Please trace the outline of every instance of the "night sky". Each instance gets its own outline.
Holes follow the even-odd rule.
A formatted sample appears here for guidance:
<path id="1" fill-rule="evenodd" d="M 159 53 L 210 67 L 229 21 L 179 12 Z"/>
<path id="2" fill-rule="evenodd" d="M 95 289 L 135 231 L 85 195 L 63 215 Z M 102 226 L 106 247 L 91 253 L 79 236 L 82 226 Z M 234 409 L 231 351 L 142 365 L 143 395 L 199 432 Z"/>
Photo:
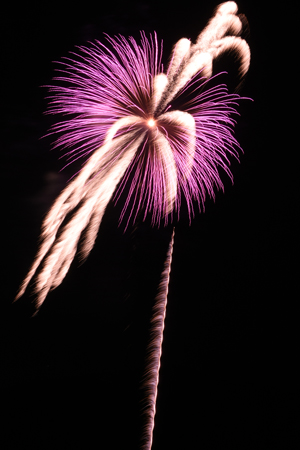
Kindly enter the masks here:
<path id="1" fill-rule="evenodd" d="M 104 34 L 139 37 L 139 30 L 156 31 L 163 41 L 165 65 L 173 45 L 182 37 L 195 39 L 206 24 L 218 2 L 187 1 L 178 8 L 165 1 L 126 2 L 83 2 L 80 8 L 74 1 L 67 9 L 62 3 L 9 5 L 2 16 L 1 75 L 1 98 L 3 118 L 1 124 L 2 237 L 1 354 L 1 449 L 90 449 L 138 449 L 143 423 L 142 411 L 144 394 L 141 388 L 152 308 L 173 226 L 151 228 L 149 219 L 127 229 L 117 226 L 122 205 L 109 204 L 93 251 L 83 266 L 76 257 L 62 285 L 50 294 L 38 314 L 34 318 L 34 297 L 27 294 L 15 304 L 11 303 L 37 251 L 39 233 L 43 217 L 76 168 L 71 167 L 60 173 L 63 163 L 58 150 L 50 151 L 52 138 L 42 138 L 56 119 L 45 115 L 47 88 L 54 74 L 55 63 L 78 46 L 97 39 L 104 42 Z M 242 102 L 235 134 L 244 151 L 239 163 L 232 161 L 234 185 L 224 176 L 225 194 L 217 192 L 215 202 L 207 200 L 205 214 L 197 213 L 191 224 L 184 212 L 176 227 L 157 407 L 153 449 L 270 449 L 282 439 L 286 448 L 294 448 L 295 422 L 290 406 L 295 393 L 295 345 L 293 276 L 291 260 L 296 253 L 289 214 L 297 206 L 292 177 L 286 177 L 287 163 L 277 156 L 283 149 L 279 123 L 271 119 L 278 104 L 271 98 L 275 82 L 269 67 L 274 63 L 276 48 L 270 45 L 273 19 L 269 9 L 260 2 L 241 1 L 238 10 L 247 16 L 251 28 L 247 38 L 252 54 L 250 71 L 239 94 L 255 100 Z M 228 78 L 229 87 L 235 83 L 232 73 Z"/>

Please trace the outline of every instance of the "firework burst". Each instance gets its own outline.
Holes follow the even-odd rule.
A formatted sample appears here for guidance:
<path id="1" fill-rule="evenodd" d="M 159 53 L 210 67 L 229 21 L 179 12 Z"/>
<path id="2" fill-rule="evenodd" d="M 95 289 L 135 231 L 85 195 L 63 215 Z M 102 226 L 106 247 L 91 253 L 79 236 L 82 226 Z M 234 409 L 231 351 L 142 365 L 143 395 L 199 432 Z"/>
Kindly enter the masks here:
<path id="1" fill-rule="evenodd" d="M 213 61 L 224 52 L 233 51 L 239 64 L 239 74 L 242 79 L 250 65 L 250 51 L 248 45 L 240 36 L 245 18 L 237 17 L 237 5 L 233 2 L 225 2 L 217 8 L 214 16 L 194 44 L 185 38 L 178 41 L 173 50 L 167 72 L 163 74 L 162 47 L 155 33 L 148 38 L 142 31 L 139 45 L 133 38 L 107 37 L 108 47 L 97 41 L 88 48 L 80 47 L 78 53 L 60 63 L 59 75 L 54 86 L 50 87 L 50 114 L 64 114 L 67 119 L 53 127 L 51 133 L 59 133 L 55 146 L 64 148 L 67 165 L 82 157 L 88 159 L 83 167 L 58 197 L 44 220 L 40 247 L 35 260 L 16 297 L 22 296 L 31 280 L 35 279 L 35 291 L 37 295 L 37 307 L 41 306 L 49 291 L 60 285 L 69 269 L 79 246 L 82 259 L 86 259 L 94 245 L 107 204 L 114 197 L 116 202 L 124 191 L 126 197 L 119 221 L 125 220 L 125 227 L 141 213 L 144 219 L 150 213 L 153 225 L 165 223 L 180 211 L 182 197 L 186 201 L 189 217 L 194 215 L 194 203 L 202 210 L 207 197 L 214 198 L 215 191 L 224 188 L 218 171 L 221 167 L 232 179 L 229 167 L 231 157 L 238 158 L 240 147 L 233 135 L 234 116 L 240 97 L 236 94 L 229 94 L 226 85 L 210 85 L 209 81 L 213 76 Z M 144 380 L 148 396 L 146 411 L 148 421 L 144 431 L 142 449 L 149 450 L 152 444 L 161 351 L 174 235 L 174 230 L 153 312 L 151 339 L 148 350 L 148 363 Z"/>
<path id="2" fill-rule="evenodd" d="M 236 106 L 240 98 L 237 94 L 229 94 L 225 85 L 208 88 L 207 81 L 212 75 L 213 60 L 225 51 L 233 50 L 240 63 L 241 78 L 247 72 L 250 60 L 250 52 L 247 43 L 238 36 L 242 30 L 242 22 L 236 14 L 238 8 L 234 2 L 227 2 L 218 7 L 214 16 L 194 44 L 184 38 L 175 45 L 167 72 L 163 73 L 161 61 L 162 49 L 155 34 L 148 39 L 142 32 L 140 45 L 132 37 L 127 40 L 121 36 L 113 38 L 107 37 L 109 48 L 98 41 L 89 48 L 81 47 L 78 54 L 71 58 L 67 58 L 61 63 L 60 74 L 56 79 L 60 84 L 50 88 L 51 94 L 50 113 L 62 113 L 69 119 L 57 124 L 51 131 L 61 133 L 55 144 L 65 149 L 68 164 L 82 156 L 89 157 L 84 166 L 56 200 L 44 221 L 41 236 L 41 245 L 35 260 L 16 297 L 22 296 L 30 281 L 34 276 L 38 307 L 42 304 L 50 289 L 56 288 L 63 280 L 80 245 L 81 258 L 85 259 L 93 248 L 100 224 L 107 205 L 114 193 L 116 201 L 126 186 L 127 197 L 120 218 L 129 210 L 129 219 L 135 220 L 138 211 L 143 211 L 143 217 L 150 213 L 153 224 L 166 223 L 174 211 L 179 213 L 182 195 L 186 200 L 189 216 L 194 215 L 193 206 L 195 202 L 202 208 L 207 196 L 214 198 L 214 191 L 223 187 L 218 171 L 220 167 L 231 177 L 228 157 L 238 157 L 239 145 L 231 132 L 235 122 L 231 115 L 236 113 Z"/>

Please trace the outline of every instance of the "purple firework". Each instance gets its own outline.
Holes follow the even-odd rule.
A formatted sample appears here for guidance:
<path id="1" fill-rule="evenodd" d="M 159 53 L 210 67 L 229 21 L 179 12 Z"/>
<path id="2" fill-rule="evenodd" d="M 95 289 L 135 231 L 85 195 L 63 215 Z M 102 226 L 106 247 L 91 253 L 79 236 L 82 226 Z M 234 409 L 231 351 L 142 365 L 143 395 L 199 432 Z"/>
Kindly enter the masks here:
<path id="1" fill-rule="evenodd" d="M 88 156 L 87 162 L 56 200 L 44 221 L 39 252 L 17 296 L 21 296 L 32 278 L 36 275 L 37 306 L 41 305 L 50 289 L 56 288 L 63 280 L 77 251 L 78 244 L 81 238 L 80 254 L 84 260 L 93 248 L 100 224 L 107 205 L 114 193 L 116 201 L 126 186 L 127 197 L 120 218 L 129 210 L 129 219 L 134 221 L 138 212 L 143 210 L 143 215 L 152 214 L 152 224 L 166 223 L 174 211 L 179 213 L 182 195 L 186 199 L 189 215 L 193 216 L 193 205 L 195 201 L 202 207 L 207 196 L 214 197 L 215 190 L 224 188 L 218 172 L 220 166 L 232 178 L 229 167 L 229 156 L 237 157 L 240 147 L 232 133 L 234 122 L 232 115 L 240 98 L 237 94 L 229 94 L 224 84 L 208 88 L 207 81 L 212 75 L 213 60 L 225 51 L 234 50 L 239 60 L 241 77 L 247 72 L 250 61 L 250 52 L 247 43 L 238 36 L 242 30 L 242 22 L 236 14 L 238 8 L 234 2 L 227 2 L 218 7 L 214 16 L 194 44 L 185 38 L 178 41 L 174 48 L 167 72 L 163 74 L 161 60 L 162 50 L 155 34 L 147 39 L 142 31 L 140 45 L 132 37 L 127 40 L 121 36 L 113 38 L 107 37 L 109 48 L 98 41 L 89 48 L 81 47 L 75 58 L 67 58 L 61 64 L 60 75 L 56 79 L 62 84 L 51 88 L 50 113 L 63 113 L 69 119 L 57 124 L 52 131 L 62 133 L 55 145 L 65 148 L 68 160 L 67 164 L 82 156 Z"/>
<path id="2" fill-rule="evenodd" d="M 148 38 L 142 31 L 140 45 L 132 37 L 127 40 L 121 36 L 113 38 L 107 37 L 109 48 L 98 41 L 89 48 L 81 47 L 78 54 L 61 62 L 60 76 L 55 79 L 61 84 L 51 88 L 50 113 L 61 113 L 69 119 L 55 125 L 52 131 L 60 134 L 55 145 L 66 149 L 67 165 L 84 155 L 88 161 L 59 196 L 44 220 L 40 248 L 33 264 L 20 289 L 17 299 L 23 294 L 32 278 L 34 277 L 38 308 L 42 304 L 50 289 L 54 289 L 62 282 L 73 260 L 80 242 L 80 254 L 84 260 L 93 248 L 105 209 L 113 194 L 116 201 L 124 191 L 127 195 L 119 221 L 128 213 L 127 222 L 136 220 L 138 212 L 142 212 L 144 218 L 151 213 L 152 224 L 166 223 L 174 211 L 179 214 L 182 196 L 185 198 L 190 218 L 194 215 L 193 204 L 197 202 L 201 210 L 207 196 L 214 198 L 214 191 L 224 188 L 218 172 L 220 167 L 232 178 L 229 168 L 229 157 L 237 157 L 240 147 L 232 132 L 235 122 L 232 117 L 240 98 L 237 94 L 229 94 L 225 84 L 209 87 L 208 81 L 212 76 L 213 60 L 225 51 L 234 51 L 239 62 L 241 78 L 249 69 L 250 51 L 246 42 L 238 36 L 242 30 L 242 20 L 237 15 L 237 5 L 233 2 L 225 2 L 216 9 L 215 15 L 193 45 L 185 38 L 178 41 L 173 50 L 167 73 L 162 73 L 162 48 L 155 33 Z M 143 450 L 151 450 L 164 323 L 174 235 L 174 230 L 153 312 L 151 339 L 148 350 L 148 363 L 144 382 L 148 394 L 146 413 L 148 421 L 144 431 Z"/>

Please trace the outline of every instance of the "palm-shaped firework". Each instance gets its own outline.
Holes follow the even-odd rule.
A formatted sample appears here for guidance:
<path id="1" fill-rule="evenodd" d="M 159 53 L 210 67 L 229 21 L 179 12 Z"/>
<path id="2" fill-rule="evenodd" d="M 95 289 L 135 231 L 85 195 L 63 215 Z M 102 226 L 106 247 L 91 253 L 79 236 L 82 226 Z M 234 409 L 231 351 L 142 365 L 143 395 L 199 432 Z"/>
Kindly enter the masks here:
<path id="1" fill-rule="evenodd" d="M 137 213 L 143 210 L 143 215 L 152 214 L 152 224 L 166 223 L 174 212 L 179 213 L 182 195 L 186 199 L 189 215 L 193 215 L 193 204 L 198 203 L 200 210 L 207 196 L 214 197 L 214 191 L 223 187 L 218 171 L 219 166 L 231 177 L 228 157 L 238 157 L 239 145 L 232 133 L 234 121 L 231 117 L 240 98 L 237 94 L 228 94 L 225 84 L 208 88 L 207 80 L 212 77 L 213 60 L 226 51 L 234 51 L 239 64 L 241 78 L 247 71 L 251 60 L 248 44 L 238 36 L 242 30 L 242 22 L 234 2 L 225 2 L 218 7 L 214 16 L 193 45 L 188 39 L 180 39 L 174 48 L 167 72 L 163 73 L 161 61 L 162 50 L 155 34 L 148 38 L 142 32 L 140 45 L 132 38 L 126 40 L 123 36 L 108 39 L 110 49 L 97 41 L 89 48 L 81 47 L 78 56 L 64 59 L 58 80 L 62 84 L 51 88 L 50 112 L 68 114 L 70 119 L 55 126 L 52 131 L 61 133 L 55 145 L 67 148 L 68 164 L 81 156 L 89 157 L 83 168 L 58 197 L 44 221 L 40 249 L 33 264 L 18 293 L 18 298 L 23 294 L 32 278 L 35 278 L 35 290 L 39 308 L 50 290 L 56 288 L 63 280 L 75 256 L 79 243 L 82 259 L 86 258 L 93 247 L 104 212 L 113 195 L 117 199 L 126 187 L 127 197 L 120 217 L 122 221 L 127 209 L 127 227 L 129 220 L 135 221 Z M 153 393 L 151 418 L 145 448 L 151 446 L 157 382 Z M 160 298 L 158 317 L 164 317 L 166 295 L 162 294 Z M 163 320 L 159 320 L 157 338 L 161 349 Z M 158 381 L 159 358 L 152 362 L 153 373 Z M 168 279 L 172 248 L 170 246 L 164 280 Z M 164 293 L 168 285 L 164 282 Z"/>

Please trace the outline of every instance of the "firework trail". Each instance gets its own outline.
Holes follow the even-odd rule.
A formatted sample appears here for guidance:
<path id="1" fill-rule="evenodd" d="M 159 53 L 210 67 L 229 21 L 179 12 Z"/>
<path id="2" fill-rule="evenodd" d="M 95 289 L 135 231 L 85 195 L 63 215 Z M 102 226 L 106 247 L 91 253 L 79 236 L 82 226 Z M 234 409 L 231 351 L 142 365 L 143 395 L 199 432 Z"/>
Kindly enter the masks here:
<path id="1" fill-rule="evenodd" d="M 143 211 L 143 219 L 151 213 L 153 226 L 168 221 L 175 212 L 178 216 L 183 196 L 185 198 L 190 218 L 194 215 L 194 203 L 203 210 L 206 197 L 214 198 L 216 190 L 224 188 L 217 169 L 222 168 L 232 180 L 229 157 L 237 157 L 241 149 L 233 134 L 234 120 L 232 116 L 240 99 L 238 94 L 229 94 L 225 84 L 209 87 L 208 80 L 213 76 L 213 61 L 225 52 L 232 52 L 239 64 L 239 75 L 241 80 L 249 69 L 250 51 L 247 42 L 240 37 L 243 30 L 244 16 L 238 16 L 236 2 L 227 2 L 218 6 L 213 17 L 194 43 L 184 38 L 179 40 L 173 50 L 167 72 L 163 74 L 161 46 L 155 34 L 147 39 L 142 31 L 140 46 L 133 38 L 107 37 L 110 48 L 97 41 L 90 48 L 80 47 L 79 52 L 61 63 L 60 74 L 56 79 L 59 85 L 50 87 L 50 114 L 64 114 L 69 119 L 54 126 L 50 133 L 60 133 L 55 146 L 64 148 L 68 165 L 82 156 L 88 158 L 82 169 L 71 181 L 57 199 L 44 220 L 39 251 L 16 297 L 21 298 L 32 279 L 37 299 L 37 308 L 41 306 L 49 291 L 60 285 L 67 273 L 79 247 L 80 255 L 83 260 L 87 258 L 94 245 L 105 209 L 112 198 L 117 201 L 126 187 L 127 195 L 119 221 L 134 222 L 139 211 Z M 153 327 L 156 332 L 153 357 L 149 364 L 155 380 L 147 383 L 151 388 L 148 416 L 149 420 L 145 450 L 151 449 L 164 318 L 166 297 L 159 301 Z M 173 240 L 172 241 L 162 283 L 168 283 Z"/>
<path id="2" fill-rule="evenodd" d="M 166 312 L 168 291 L 171 267 L 175 229 L 174 227 L 166 258 L 164 265 L 164 269 L 161 276 L 161 280 L 153 309 L 153 316 L 151 322 L 151 330 L 150 341 L 147 349 L 148 357 L 148 362 L 145 373 L 144 382 L 144 389 L 147 395 L 145 403 L 146 405 L 145 409 L 146 423 L 142 443 L 142 449 L 145 450 L 151 449 L 153 438 L 154 421 L 156 410 L 156 403 L 160 369 L 162 349 L 163 335 Z"/>

